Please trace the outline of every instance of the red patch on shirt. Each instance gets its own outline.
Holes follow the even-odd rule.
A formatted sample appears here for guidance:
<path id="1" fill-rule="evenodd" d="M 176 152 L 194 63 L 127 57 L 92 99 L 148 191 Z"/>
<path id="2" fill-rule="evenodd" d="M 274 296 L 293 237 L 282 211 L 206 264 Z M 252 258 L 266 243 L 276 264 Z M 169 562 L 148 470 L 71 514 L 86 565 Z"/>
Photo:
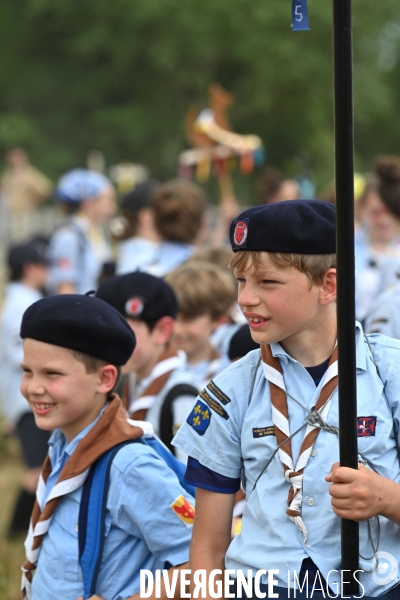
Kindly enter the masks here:
<path id="1" fill-rule="evenodd" d="M 177 516 L 181 520 L 188 526 L 193 525 L 195 513 L 195 509 L 194 508 L 182 494 L 169 506 Z"/>
<path id="2" fill-rule="evenodd" d="M 57 267 L 62 270 L 67 270 L 71 268 L 72 264 L 70 259 L 66 258 L 60 258 L 57 263 Z"/>
<path id="3" fill-rule="evenodd" d="M 368 437 L 375 436 L 376 426 L 376 417 L 372 416 L 366 417 L 357 417 L 357 433 L 358 437 Z"/>

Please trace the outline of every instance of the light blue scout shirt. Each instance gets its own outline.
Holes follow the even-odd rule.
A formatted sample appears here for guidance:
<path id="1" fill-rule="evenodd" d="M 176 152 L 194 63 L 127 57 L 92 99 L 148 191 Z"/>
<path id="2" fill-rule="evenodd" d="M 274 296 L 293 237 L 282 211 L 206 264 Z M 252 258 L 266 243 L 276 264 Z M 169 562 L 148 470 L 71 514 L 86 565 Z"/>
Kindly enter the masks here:
<path id="1" fill-rule="evenodd" d="M 140 237 L 136 236 L 118 243 L 117 254 L 118 254 L 116 270 L 117 274 L 121 275 L 139 270 L 145 270 L 158 262 L 159 256 L 159 250 L 160 244 Z"/>
<path id="2" fill-rule="evenodd" d="M 146 268 L 145 271 L 155 276 L 162 277 L 179 266 L 191 257 L 195 251 L 195 247 L 189 244 L 178 242 L 165 241 L 160 244 L 158 261 L 153 265 Z"/>
<path id="3" fill-rule="evenodd" d="M 365 324 L 365 330 L 369 333 L 381 333 L 387 336 L 400 339 L 400 281 L 396 286 L 379 295 L 372 307 L 370 314 Z"/>
<path id="4" fill-rule="evenodd" d="M 1 410 L 8 422 L 15 425 L 24 413 L 31 412 L 28 403 L 20 391 L 22 372 L 20 365 L 23 358 L 23 347 L 20 332 L 22 317 L 26 309 L 33 303 L 42 298 L 42 293 L 19 282 L 13 282 L 7 285 L 3 308 L 1 327 L 1 346 L 0 379 Z"/>
<path id="5" fill-rule="evenodd" d="M 83 294 L 91 290 L 96 290 L 98 286 L 98 279 L 104 263 L 111 260 L 111 249 L 105 237 L 99 232 L 99 239 L 97 244 L 92 243 L 89 237 L 89 224 L 87 220 L 78 216 L 74 216 L 65 224 L 56 229 L 50 241 L 48 256 L 51 264 L 50 277 L 50 288 L 54 293 L 60 284 L 69 283 L 74 285 L 78 294 Z"/>
<path id="6" fill-rule="evenodd" d="M 325 578 L 332 569 L 340 570 L 340 520 L 333 512 L 325 478 L 334 462 L 339 460 L 338 436 L 324 430 L 320 431 L 304 472 L 302 518 L 308 530 L 307 546 L 303 540 L 303 535 L 285 514 L 289 485 L 284 478 L 282 465 L 278 452 L 252 492 L 254 484 L 277 446 L 274 432 L 269 387 L 261 365 L 257 368 L 260 352 L 255 350 L 223 372 L 206 391 L 211 399 L 207 403 L 199 397 L 212 416 L 207 420 L 201 417 L 194 425 L 194 410 L 175 438 L 174 444 L 203 465 L 226 477 L 239 478 L 243 456 L 247 501 L 243 516 L 242 533 L 232 541 L 226 556 L 226 569 L 278 569 L 279 586 L 287 588 L 288 571 L 300 573 L 302 562 L 309 555 Z M 400 483 L 400 468 L 394 429 L 399 431 L 400 409 L 400 342 L 380 335 L 368 336 L 382 380 L 378 376 L 360 326 L 357 324 L 357 361 L 358 447 L 382 476 Z M 271 344 L 272 354 L 280 360 L 287 392 L 310 410 L 316 403 L 323 381 L 316 388 L 313 379 L 302 365 L 288 355 L 279 344 Z M 381 516 L 379 550 L 391 553 L 400 563 L 400 527 Z M 400 572 L 393 582 L 384 586 L 376 585 L 370 573 L 359 574 L 366 596 L 380 596 L 400 582 Z M 292 433 L 305 422 L 306 411 L 288 396 L 289 425 Z M 360 524 L 360 554 L 370 558 L 374 553 L 368 540 L 367 521 Z M 338 400 L 335 392 L 326 421 L 330 425 L 338 426 Z M 296 464 L 304 434 L 305 428 L 292 439 L 292 456 Z M 330 574 L 329 585 L 340 583 L 340 572 Z M 372 569 L 372 561 L 360 559 L 361 570 Z M 378 542 L 376 521 L 371 519 L 373 542 Z M 248 408 L 249 393 L 257 369 L 251 402 Z M 261 582 L 267 583 L 265 575 Z"/>
<path id="7" fill-rule="evenodd" d="M 150 447 L 139 443 L 133 443 L 122 448 L 117 454 L 112 464 L 106 514 L 104 548 L 96 593 L 108 600 L 123 600 L 139 591 L 140 569 L 164 569 L 166 563 L 177 565 L 188 561 L 192 527 L 185 524 L 170 506 L 182 495 L 194 506 L 194 499 L 182 489 L 176 476 Z M 53 600 L 62 596 L 63 600 L 76 600 L 83 592 L 82 573 L 79 565 L 78 532 L 79 507 L 82 491 L 82 487 L 62 498 L 56 509 L 48 531 L 43 540 L 36 571 L 32 585 L 32 600 Z M 95 425 L 97 419 L 68 444 L 60 430 L 56 430 L 49 441 L 49 453 L 53 468 L 46 487 L 46 498 L 55 483 L 63 465 L 81 440 Z"/>
<path id="8" fill-rule="evenodd" d="M 368 315 L 372 304 L 382 289 L 382 282 L 383 272 L 387 261 L 390 261 L 388 253 L 374 251 L 368 240 L 368 233 L 364 228 L 360 228 L 355 235 L 355 274 L 356 296 L 356 318 L 361 321 L 365 319 Z"/>

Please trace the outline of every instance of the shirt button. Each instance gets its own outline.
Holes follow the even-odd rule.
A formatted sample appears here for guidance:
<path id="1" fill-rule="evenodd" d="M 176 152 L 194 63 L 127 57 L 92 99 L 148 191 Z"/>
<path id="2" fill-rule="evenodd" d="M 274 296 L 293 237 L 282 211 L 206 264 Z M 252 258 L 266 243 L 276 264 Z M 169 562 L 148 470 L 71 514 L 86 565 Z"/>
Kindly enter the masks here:
<path id="1" fill-rule="evenodd" d="M 78 523 L 75 527 L 75 531 L 78 532 L 79 531 L 79 527 Z"/>
<path id="2" fill-rule="evenodd" d="M 308 497 L 307 503 L 309 506 L 313 506 L 315 502 L 313 498 L 311 496 L 309 499 Z"/>
<path id="3" fill-rule="evenodd" d="M 312 449 L 310 455 L 312 456 L 310 457 L 315 457 L 317 453 L 318 452 L 314 449 Z"/>

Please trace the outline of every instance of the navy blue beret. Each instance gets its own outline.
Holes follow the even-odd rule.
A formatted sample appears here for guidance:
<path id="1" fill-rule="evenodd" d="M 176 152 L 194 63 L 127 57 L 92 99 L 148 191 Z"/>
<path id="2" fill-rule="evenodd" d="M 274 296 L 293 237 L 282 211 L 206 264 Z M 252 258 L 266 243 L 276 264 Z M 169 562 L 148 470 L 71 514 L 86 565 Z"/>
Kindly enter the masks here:
<path id="1" fill-rule="evenodd" d="M 47 297 L 39 300 L 30 306 L 24 313 L 21 326 L 20 338 L 28 338 L 78 351 L 103 360 L 111 364 L 122 365 L 128 361 L 136 345 L 136 338 L 131 328 L 124 318 L 112 307 L 103 301 L 93 296 L 70 294 Z"/>
<path id="2" fill-rule="evenodd" d="M 147 273 L 137 271 L 135 272 L 115 276 L 103 283 L 99 288 L 95 296 L 100 298 L 118 310 L 121 314 L 127 318 L 141 320 L 147 322 L 155 322 L 163 317 L 168 316 L 176 318 L 178 310 L 178 303 L 175 294 L 170 285 L 163 280 Z"/>
<path id="3" fill-rule="evenodd" d="M 334 254 L 336 250 L 335 219 L 335 207 L 330 203 L 317 200 L 289 200 L 250 208 L 241 213 L 232 223 L 230 229 L 230 239 L 233 251 L 244 250 L 304 254 Z"/>

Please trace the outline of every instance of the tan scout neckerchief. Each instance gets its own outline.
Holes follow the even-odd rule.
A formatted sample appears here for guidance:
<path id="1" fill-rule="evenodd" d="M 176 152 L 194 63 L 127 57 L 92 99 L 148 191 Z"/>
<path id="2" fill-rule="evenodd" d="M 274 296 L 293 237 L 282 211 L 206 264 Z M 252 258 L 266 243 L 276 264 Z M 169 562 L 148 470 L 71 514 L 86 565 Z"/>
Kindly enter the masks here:
<path id="1" fill-rule="evenodd" d="M 61 498 L 82 486 L 88 475 L 91 466 L 100 456 L 113 447 L 122 442 L 139 438 L 143 435 L 143 429 L 128 423 L 126 413 L 118 396 L 113 395 L 104 412 L 90 431 L 78 444 L 75 450 L 66 462 L 55 485 L 52 489 L 43 507 L 43 501 L 45 490 L 45 484 L 52 470 L 51 462 L 48 454 L 45 460 L 39 480 L 29 531 L 25 543 L 26 559 L 22 567 L 23 572 L 21 590 L 23 598 L 30 599 L 32 577 L 37 563 L 43 538 L 48 530 L 52 517 Z"/>
<path id="2" fill-rule="evenodd" d="M 296 465 L 294 465 L 292 456 L 288 412 L 287 398 L 282 369 L 279 360 L 273 356 L 269 345 L 261 345 L 261 355 L 264 374 L 269 383 L 272 408 L 272 415 L 280 458 L 283 464 L 285 480 L 292 485 L 289 490 L 286 513 L 289 519 L 293 521 L 302 532 L 304 536 L 304 544 L 307 540 L 307 529 L 301 517 L 302 493 L 304 470 L 308 462 L 312 447 L 319 433 L 320 428 L 309 423 L 306 430 Z M 336 346 L 329 362 L 328 368 L 324 376 L 321 392 L 313 411 L 318 411 L 323 420 L 326 418 L 333 393 L 337 386 L 338 380 L 337 346 Z"/>
<path id="3" fill-rule="evenodd" d="M 127 381 L 127 386 L 124 393 L 124 402 L 131 419 L 138 420 L 145 420 L 149 409 L 154 405 L 157 396 L 166 384 L 173 371 L 183 366 L 185 363 L 184 355 L 170 347 L 166 347 L 159 360 L 153 368 L 151 373 L 148 377 L 148 382 L 147 386 L 137 398 L 130 403 L 129 377 Z"/>

